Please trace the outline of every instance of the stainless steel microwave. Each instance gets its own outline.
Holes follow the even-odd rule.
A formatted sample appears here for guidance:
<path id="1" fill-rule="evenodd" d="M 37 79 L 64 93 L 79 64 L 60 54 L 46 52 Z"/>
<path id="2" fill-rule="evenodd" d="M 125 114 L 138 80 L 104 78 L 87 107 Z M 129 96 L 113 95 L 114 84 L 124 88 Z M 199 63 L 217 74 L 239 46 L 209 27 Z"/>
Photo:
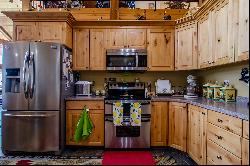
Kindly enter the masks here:
<path id="1" fill-rule="evenodd" d="M 106 64 L 107 70 L 117 70 L 136 71 L 145 71 L 148 69 L 147 64 L 147 50 L 145 49 L 108 49 L 106 53 Z"/>

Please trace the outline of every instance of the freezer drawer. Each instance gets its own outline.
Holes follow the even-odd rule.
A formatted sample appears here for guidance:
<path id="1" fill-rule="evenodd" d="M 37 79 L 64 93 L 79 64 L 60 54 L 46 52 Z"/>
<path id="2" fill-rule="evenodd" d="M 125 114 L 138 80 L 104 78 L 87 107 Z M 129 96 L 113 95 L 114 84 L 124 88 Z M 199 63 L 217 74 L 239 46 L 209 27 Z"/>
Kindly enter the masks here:
<path id="1" fill-rule="evenodd" d="M 35 152 L 40 152 L 59 151 L 59 111 L 53 111 L 47 112 L 39 111 L 41 112 L 27 111 L 3 111 L 2 114 L 2 149 L 5 151 L 12 151 Z"/>

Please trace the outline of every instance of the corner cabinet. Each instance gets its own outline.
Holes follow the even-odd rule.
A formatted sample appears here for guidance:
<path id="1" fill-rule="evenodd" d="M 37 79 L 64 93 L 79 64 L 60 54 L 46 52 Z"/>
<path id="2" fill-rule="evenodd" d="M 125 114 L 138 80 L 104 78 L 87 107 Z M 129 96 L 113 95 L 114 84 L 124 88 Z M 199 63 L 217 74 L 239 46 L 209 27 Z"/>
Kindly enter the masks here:
<path id="1" fill-rule="evenodd" d="M 151 117 L 151 146 L 167 146 L 168 132 L 168 122 L 169 106 L 168 108 L 169 103 L 167 102 L 152 102 Z"/>
<path id="2" fill-rule="evenodd" d="M 188 126 L 187 151 L 191 158 L 199 165 L 206 165 L 206 133 L 207 127 L 206 129 L 207 123 L 207 110 L 196 106 L 190 105 L 188 105 Z"/>
<path id="3" fill-rule="evenodd" d="M 186 103 L 170 102 L 169 105 L 169 146 L 185 152 L 187 151 L 187 128 L 188 130 L 187 123 L 187 105 Z"/>
<path id="4" fill-rule="evenodd" d="M 198 51 L 197 32 L 198 34 L 197 27 L 197 22 L 195 21 L 190 21 L 187 23 L 180 24 L 176 26 L 175 35 L 175 70 L 184 70 L 197 69 L 198 59 L 197 61 L 198 56 L 197 55 Z"/>
<path id="5" fill-rule="evenodd" d="M 147 40 L 148 48 L 147 46 L 148 54 L 148 61 L 149 71 L 170 71 L 174 70 L 174 36 L 175 30 L 170 28 L 165 28 L 167 29 L 162 28 L 164 29 L 148 29 L 147 32 Z"/>
<path id="6" fill-rule="evenodd" d="M 35 41 L 50 42 L 54 42 L 64 44 L 70 48 L 72 48 L 72 27 L 66 22 L 14 22 L 14 29 L 13 40 L 16 41 Z"/>
<path id="7" fill-rule="evenodd" d="M 102 101 L 67 101 L 66 104 L 66 145 L 72 145 L 91 146 L 104 146 L 104 102 Z M 82 110 L 85 105 L 90 109 L 89 114 L 94 126 L 93 130 L 90 136 L 90 137 L 85 140 L 82 140 L 78 143 L 74 141 L 74 135 L 77 124 L 81 114 Z"/>

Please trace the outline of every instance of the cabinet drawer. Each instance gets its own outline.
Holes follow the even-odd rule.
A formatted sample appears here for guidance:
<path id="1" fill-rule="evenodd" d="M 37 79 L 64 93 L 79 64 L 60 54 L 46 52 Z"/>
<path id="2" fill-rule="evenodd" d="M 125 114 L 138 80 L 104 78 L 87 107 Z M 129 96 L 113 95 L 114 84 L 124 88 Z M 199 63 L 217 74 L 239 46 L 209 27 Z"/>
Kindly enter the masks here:
<path id="1" fill-rule="evenodd" d="M 234 133 L 241 136 L 242 134 L 242 120 L 241 120 L 237 118 L 220 113 L 213 111 L 209 110 L 208 113 L 208 122 L 209 122 L 224 129 Z"/>
<path id="2" fill-rule="evenodd" d="M 208 163 L 206 164 L 223 165 L 240 165 L 241 163 L 241 159 L 237 157 L 229 152 L 225 150 L 211 141 L 209 139 L 207 142 L 207 159 Z"/>
<path id="3" fill-rule="evenodd" d="M 244 119 L 243 124 L 243 136 L 244 138 L 249 139 L 249 121 L 245 121 Z"/>
<path id="4" fill-rule="evenodd" d="M 207 138 L 212 141 L 223 147 L 225 149 L 229 151 L 235 155 L 241 158 L 241 137 L 225 130 L 218 127 L 212 124 L 208 123 L 208 127 Z"/>
<path id="5" fill-rule="evenodd" d="M 104 109 L 104 101 L 67 101 L 66 104 L 66 109 L 84 109 L 82 108 L 86 105 L 89 109 Z"/>

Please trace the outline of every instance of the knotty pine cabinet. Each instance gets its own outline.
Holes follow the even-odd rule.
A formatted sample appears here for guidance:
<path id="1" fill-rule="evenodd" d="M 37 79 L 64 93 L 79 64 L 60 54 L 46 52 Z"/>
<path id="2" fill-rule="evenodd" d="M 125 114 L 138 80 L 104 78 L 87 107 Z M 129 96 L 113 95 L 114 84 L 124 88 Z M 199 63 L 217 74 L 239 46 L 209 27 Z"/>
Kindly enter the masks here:
<path id="1" fill-rule="evenodd" d="M 126 29 L 122 28 L 121 29 L 117 28 L 115 29 L 108 29 L 107 34 L 107 48 L 112 49 L 130 48 L 145 49 L 147 40 L 146 39 L 146 29 L 127 28 Z"/>
<path id="2" fill-rule="evenodd" d="M 76 70 L 106 70 L 106 56 L 105 58 L 106 52 L 106 40 L 107 30 L 105 29 L 91 29 L 77 28 L 73 30 L 74 45 L 73 46 L 73 69 Z"/>
<path id="3" fill-rule="evenodd" d="M 249 165 L 249 121 L 245 121 L 244 119 L 243 124 L 243 131 L 242 146 L 242 165 Z"/>
<path id="4" fill-rule="evenodd" d="M 151 146 L 167 146 L 168 140 L 168 123 L 169 107 L 169 103 L 167 102 L 152 102 L 151 115 Z"/>
<path id="5" fill-rule="evenodd" d="M 238 25 L 238 40 L 235 41 L 238 43 L 238 50 L 236 55 L 235 58 L 236 61 L 248 60 L 249 58 L 249 0 L 240 0 L 238 1 L 237 1 L 239 4 L 238 11 L 238 20 L 239 20 L 236 25 Z"/>
<path id="6" fill-rule="evenodd" d="M 13 40 L 16 41 L 35 41 L 50 42 L 54 42 L 64 44 L 70 48 L 72 48 L 72 29 L 70 25 L 68 23 L 64 22 L 14 22 L 14 29 Z"/>
<path id="7" fill-rule="evenodd" d="M 170 102 L 169 105 L 169 146 L 185 152 L 187 151 L 187 119 L 187 105 L 186 103 Z"/>
<path id="8" fill-rule="evenodd" d="M 175 70 L 184 70 L 197 69 L 198 59 L 197 53 L 198 53 L 197 28 L 197 22 L 195 21 L 190 21 L 190 22 L 182 24 L 176 26 L 175 35 Z"/>
<path id="9" fill-rule="evenodd" d="M 66 104 L 66 145 L 71 145 L 90 146 L 104 146 L 104 102 L 102 101 L 67 101 Z M 81 114 L 82 110 L 85 105 L 90 109 L 89 114 L 94 126 L 93 130 L 90 136 L 90 137 L 85 140 L 81 140 L 80 142 L 76 143 L 74 140 L 74 135 L 77 124 Z"/>
<path id="10" fill-rule="evenodd" d="M 188 105 L 188 128 L 187 147 L 187 151 L 191 158 L 199 165 L 206 165 L 206 144 L 207 118 L 207 110 L 196 106 L 190 105 Z"/>
<path id="11" fill-rule="evenodd" d="M 175 30 L 170 28 L 165 28 L 167 29 L 161 28 L 163 29 L 148 29 L 147 32 L 147 40 L 148 48 L 147 46 L 148 56 L 148 61 L 149 71 L 169 71 L 174 70 L 174 38 Z"/>

